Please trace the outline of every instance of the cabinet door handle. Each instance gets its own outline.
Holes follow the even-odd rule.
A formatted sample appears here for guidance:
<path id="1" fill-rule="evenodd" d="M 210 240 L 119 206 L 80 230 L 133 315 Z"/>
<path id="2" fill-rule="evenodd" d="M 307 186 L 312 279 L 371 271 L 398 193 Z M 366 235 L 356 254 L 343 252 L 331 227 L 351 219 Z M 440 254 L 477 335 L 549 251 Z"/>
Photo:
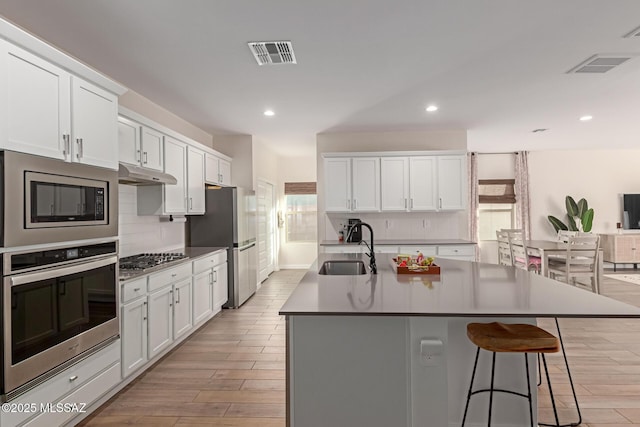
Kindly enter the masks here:
<path id="1" fill-rule="evenodd" d="M 213 285 L 213 272 L 209 273 L 210 286 L 211 285 Z"/>
<path id="2" fill-rule="evenodd" d="M 215 270 L 213 271 L 214 279 L 214 283 L 217 283 L 217 270 Z"/>
<path id="3" fill-rule="evenodd" d="M 353 199 L 353 209 L 355 210 L 357 207 L 357 200 L 355 199 Z"/>
<path id="4" fill-rule="evenodd" d="M 147 320 L 148 313 L 147 302 L 145 302 L 147 301 L 143 302 L 143 305 L 145 308 L 144 307 L 145 313 L 143 317 L 143 320 Z"/>
<path id="5" fill-rule="evenodd" d="M 143 164 L 147 164 L 148 162 L 148 158 L 146 150 L 144 153 L 143 151 L 143 155 L 144 159 Z"/>
<path id="6" fill-rule="evenodd" d="M 442 209 L 442 198 L 439 198 L 439 208 Z"/>
<path id="7" fill-rule="evenodd" d="M 406 210 L 407 206 L 407 198 L 405 198 L 404 201 L 404 207 Z"/>
<path id="8" fill-rule="evenodd" d="M 141 288 L 137 287 L 139 288 L 134 288 L 134 292 L 136 292 L 140 291 Z"/>
<path id="9" fill-rule="evenodd" d="M 78 148 L 77 159 L 79 159 L 83 157 L 83 139 L 81 138 L 77 138 L 76 140 Z"/>
<path id="10" fill-rule="evenodd" d="M 176 304 L 179 304 L 180 302 L 180 288 L 176 288 Z"/>
<path id="11" fill-rule="evenodd" d="M 193 209 L 193 198 L 190 197 L 189 200 L 189 208 L 190 210 Z"/>
<path id="12" fill-rule="evenodd" d="M 218 174 L 218 179 L 221 184 L 223 182 L 223 178 L 222 174 Z"/>
<path id="13" fill-rule="evenodd" d="M 410 201 L 410 208 L 413 209 L 413 198 L 411 198 Z"/>
<path id="14" fill-rule="evenodd" d="M 350 210 L 351 208 L 351 203 L 350 199 L 347 199 L 347 209 Z"/>
<path id="15" fill-rule="evenodd" d="M 70 377 L 69 380 L 71 382 L 73 382 L 78 379 L 78 376 L 76 375 L 74 375 Z"/>
<path id="16" fill-rule="evenodd" d="M 136 151 L 136 161 L 140 162 L 141 160 L 141 150 L 139 149 L 137 150 Z"/>
<path id="17" fill-rule="evenodd" d="M 62 136 L 63 140 L 63 154 L 66 161 L 67 157 L 67 156 L 71 154 L 70 151 L 70 136 L 69 134 L 65 134 Z"/>

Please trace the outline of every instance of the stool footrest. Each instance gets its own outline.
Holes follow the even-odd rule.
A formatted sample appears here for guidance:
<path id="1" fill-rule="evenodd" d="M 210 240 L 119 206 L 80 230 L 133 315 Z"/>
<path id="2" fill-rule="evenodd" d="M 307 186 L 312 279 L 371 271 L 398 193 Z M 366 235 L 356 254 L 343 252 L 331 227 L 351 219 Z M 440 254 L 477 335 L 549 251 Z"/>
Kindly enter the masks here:
<path id="1" fill-rule="evenodd" d="M 495 388 L 494 387 L 493 392 L 499 392 L 516 395 L 522 397 L 526 398 L 530 398 L 530 395 L 517 392 L 510 390 Z M 480 390 L 472 391 L 469 395 L 473 395 L 485 392 L 491 392 L 491 389 L 482 389 Z"/>

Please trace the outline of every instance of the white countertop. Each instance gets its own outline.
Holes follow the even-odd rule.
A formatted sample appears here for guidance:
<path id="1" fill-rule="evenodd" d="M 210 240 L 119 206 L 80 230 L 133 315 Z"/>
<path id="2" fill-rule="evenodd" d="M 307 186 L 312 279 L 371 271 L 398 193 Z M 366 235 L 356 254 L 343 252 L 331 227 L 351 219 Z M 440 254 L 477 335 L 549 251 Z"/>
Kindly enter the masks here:
<path id="1" fill-rule="evenodd" d="M 280 310 L 280 315 L 384 315 L 458 317 L 474 316 L 507 317 L 640 317 L 640 308 L 630 305 L 532 273 L 500 265 L 436 258 L 436 263 L 441 266 L 442 275 L 396 275 L 391 266 L 390 256 L 377 255 L 378 275 L 340 276 L 318 275 L 318 270 L 323 261 L 331 259 L 362 259 L 368 266 L 368 258 L 361 254 L 321 254 Z"/>

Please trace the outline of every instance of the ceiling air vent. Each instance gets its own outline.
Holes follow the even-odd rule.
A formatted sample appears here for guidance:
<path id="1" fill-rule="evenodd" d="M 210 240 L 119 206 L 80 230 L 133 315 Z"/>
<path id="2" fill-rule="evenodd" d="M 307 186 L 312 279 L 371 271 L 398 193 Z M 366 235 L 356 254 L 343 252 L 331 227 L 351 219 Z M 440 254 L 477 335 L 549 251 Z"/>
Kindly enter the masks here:
<path id="1" fill-rule="evenodd" d="M 248 44 L 255 58 L 259 65 L 282 64 L 296 64 L 296 60 L 291 41 L 274 41 L 272 42 L 249 42 Z"/>
<path id="2" fill-rule="evenodd" d="M 632 54 L 619 54 L 603 55 L 599 54 L 593 56 L 570 70 L 566 73 L 605 73 L 629 60 L 636 55 Z"/>

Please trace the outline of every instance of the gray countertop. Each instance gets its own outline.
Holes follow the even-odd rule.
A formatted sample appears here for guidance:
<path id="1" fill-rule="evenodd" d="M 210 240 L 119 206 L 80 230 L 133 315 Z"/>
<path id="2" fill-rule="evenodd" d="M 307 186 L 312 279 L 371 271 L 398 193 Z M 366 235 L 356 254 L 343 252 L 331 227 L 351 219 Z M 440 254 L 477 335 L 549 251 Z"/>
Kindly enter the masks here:
<path id="1" fill-rule="evenodd" d="M 375 239 L 375 245 L 399 245 L 397 246 L 406 245 L 475 245 L 476 243 L 467 240 L 459 239 Z M 358 245 L 358 243 L 348 243 L 340 242 L 337 240 L 324 240 L 320 242 L 320 246 L 339 246 Z"/>
<path id="2" fill-rule="evenodd" d="M 457 317 L 473 316 L 478 317 L 640 317 L 640 308 L 636 307 L 526 271 L 498 265 L 436 258 L 436 263 L 441 266 L 441 275 L 397 275 L 391 265 L 391 256 L 377 255 L 378 275 L 367 274 L 356 276 L 329 276 L 317 274 L 318 266 L 327 259 L 362 259 L 368 266 L 368 258 L 362 254 L 321 254 L 280 310 L 280 315 L 383 315 Z"/>
<path id="3" fill-rule="evenodd" d="M 176 248 L 165 252 L 185 253 L 186 258 L 143 270 L 139 270 L 124 272 L 120 271 L 119 276 L 119 281 L 122 282 L 134 279 L 169 268 L 193 261 L 193 260 L 228 248 L 225 247 L 185 247 L 181 248 Z"/>

